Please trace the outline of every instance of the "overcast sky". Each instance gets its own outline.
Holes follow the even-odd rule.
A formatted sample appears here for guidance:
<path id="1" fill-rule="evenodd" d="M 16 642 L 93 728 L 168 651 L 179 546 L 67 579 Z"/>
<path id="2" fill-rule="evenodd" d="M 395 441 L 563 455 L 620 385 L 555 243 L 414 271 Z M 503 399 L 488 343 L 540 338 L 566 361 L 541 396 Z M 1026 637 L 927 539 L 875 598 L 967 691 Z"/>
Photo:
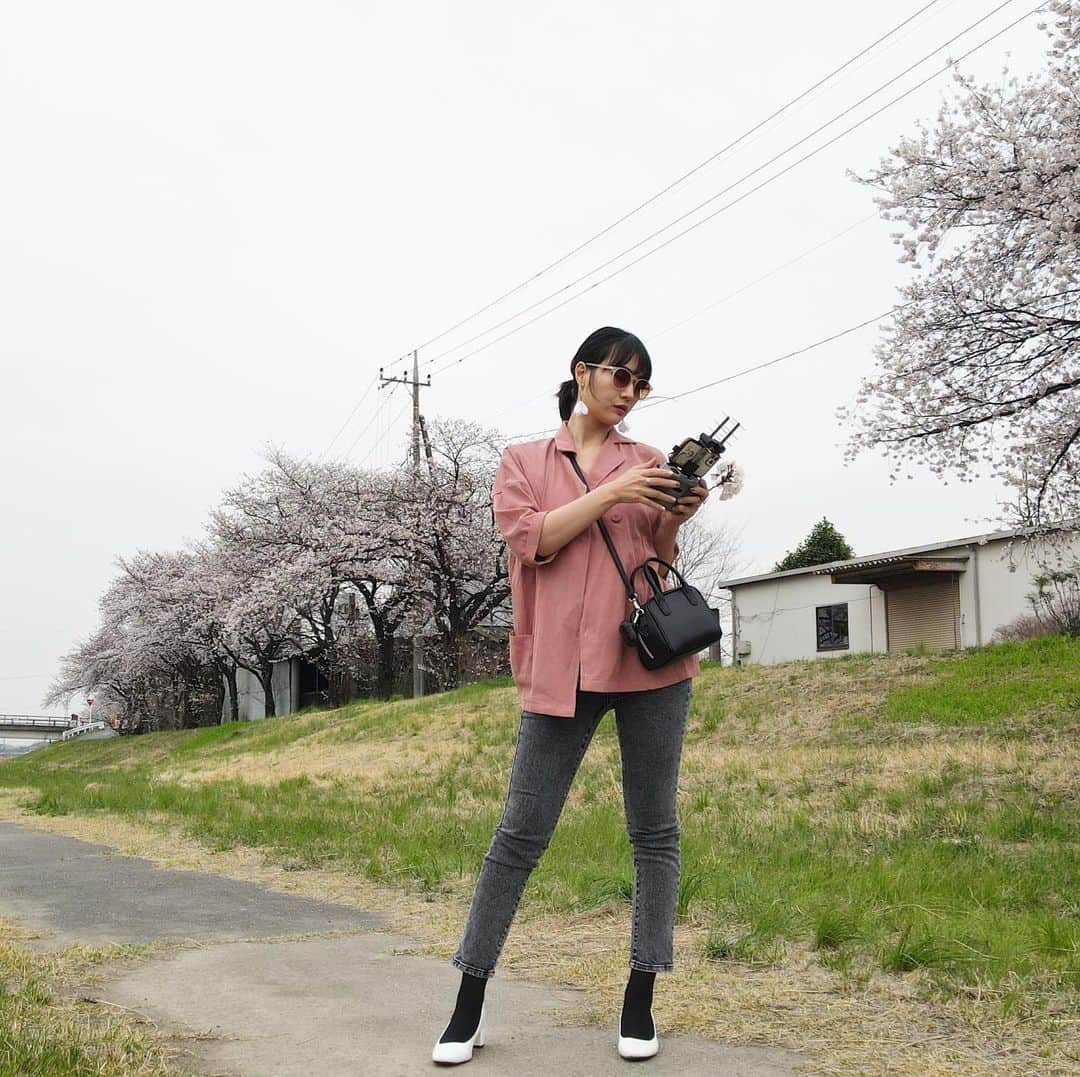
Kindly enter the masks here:
<path id="1" fill-rule="evenodd" d="M 297 454 L 321 454 L 360 399 L 363 403 L 329 451 L 388 467 L 404 450 L 409 412 L 403 389 L 367 392 L 380 365 L 400 375 L 401 357 L 544 268 L 743 134 L 923 6 L 926 1 L 732 4 L 563 1 L 529 5 L 500 3 L 54 2 L 8 0 L 0 8 L 0 361 L 3 365 L 0 712 L 37 712 L 60 655 L 93 629 L 115 556 L 176 547 L 197 536 L 222 490 L 258 468 L 269 441 Z M 448 363 L 583 289 L 565 286 L 730 186 L 685 224 L 718 210 L 1032 8 L 1014 1 L 863 105 L 856 102 L 994 9 L 994 2 L 940 0 L 868 56 L 622 225 L 484 315 L 420 351 L 425 416 L 469 418 L 510 435 L 547 431 L 558 423 L 553 394 L 582 338 L 599 325 L 615 324 L 641 335 L 653 355 L 655 401 L 802 347 L 889 310 L 908 274 L 866 188 L 845 175 L 869 170 L 920 117 L 930 121 L 952 84 L 945 74 L 668 246 L 526 328 L 445 370 Z M 868 456 L 845 468 L 835 407 L 852 399 L 881 329 L 872 325 L 784 363 L 631 416 L 631 436 L 664 449 L 731 414 L 744 424 L 729 450 L 747 472 L 743 494 L 705 507 L 703 519 L 741 531 L 745 572 L 765 571 L 826 515 L 861 555 L 993 529 L 1003 491 L 990 481 L 942 484 L 923 471 L 890 487 L 886 461 Z M 963 61 L 960 69 L 987 81 L 1041 67 L 1045 38 L 1032 16 Z M 440 353 L 558 291 L 558 296 L 476 343 L 437 359 Z M 764 168 L 765 163 L 847 108 L 847 115 Z M 602 272 L 601 277 L 655 246 L 655 240 Z"/>

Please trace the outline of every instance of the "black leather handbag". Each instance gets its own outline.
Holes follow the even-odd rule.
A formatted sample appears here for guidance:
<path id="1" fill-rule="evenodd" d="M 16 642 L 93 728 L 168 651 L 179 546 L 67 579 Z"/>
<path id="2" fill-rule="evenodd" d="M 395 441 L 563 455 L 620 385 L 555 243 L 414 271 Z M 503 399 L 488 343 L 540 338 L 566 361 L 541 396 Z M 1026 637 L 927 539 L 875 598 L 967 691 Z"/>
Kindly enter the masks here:
<path id="1" fill-rule="evenodd" d="M 597 522 L 609 551 L 622 578 L 633 610 L 631 617 L 620 624 L 619 629 L 625 643 L 636 648 L 642 664 L 649 670 L 660 668 L 678 658 L 697 653 L 722 638 L 723 632 L 719 622 L 719 610 L 708 606 L 699 590 L 687 583 L 671 564 L 657 557 L 646 558 L 628 577 L 602 517 Z M 641 571 L 653 591 L 653 597 L 642 605 L 639 601 L 633 586 L 633 578 Z M 679 587 L 664 591 L 658 572 L 650 565 L 653 561 L 666 566 L 679 582 Z M 574 469 L 589 491 L 589 485 L 576 460 L 575 454 L 569 454 Z"/>

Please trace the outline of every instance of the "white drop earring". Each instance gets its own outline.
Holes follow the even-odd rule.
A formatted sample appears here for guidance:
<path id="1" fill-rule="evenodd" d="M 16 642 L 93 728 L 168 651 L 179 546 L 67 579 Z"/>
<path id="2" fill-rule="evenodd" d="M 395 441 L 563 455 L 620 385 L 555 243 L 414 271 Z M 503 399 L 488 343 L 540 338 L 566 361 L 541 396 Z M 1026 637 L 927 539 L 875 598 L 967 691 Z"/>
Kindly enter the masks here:
<path id="1" fill-rule="evenodd" d="M 579 398 L 573 409 L 576 414 L 583 415 L 589 414 L 589 410 L 586 404 Z"/>
<path id="2" fill-rule="evenodd" d="M 625 418 L 623 418 L 618 424 L 616 428 L 619 432 L 624 434 L 628 432 L 630 428 Z"/>

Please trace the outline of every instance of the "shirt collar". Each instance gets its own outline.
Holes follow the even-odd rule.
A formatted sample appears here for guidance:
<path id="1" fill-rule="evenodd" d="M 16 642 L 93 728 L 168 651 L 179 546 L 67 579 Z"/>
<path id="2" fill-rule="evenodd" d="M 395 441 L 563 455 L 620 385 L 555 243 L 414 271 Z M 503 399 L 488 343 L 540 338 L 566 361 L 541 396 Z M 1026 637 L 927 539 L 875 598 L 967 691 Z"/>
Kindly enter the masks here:
<path id="1" fill-rule="evenodd" d="M 615 428 L 611 428 L 607 436 L 601 445 L 590 472 L 592 476 L 592 486 L 599 485 L 626 460 L 625 451 L 620 447 L 624 444 L 634 444 L 633 440 L 618 432 Z M 557 449 L 565 454 L 576 453 L 577 449 L 566 419 L 564 420 L 554 436 L 554 442 Z"/>
<path id="2" fill-rule="evenodd" d="M 556 448 L 563 452 L 576 452 L 577 448 L 567 420 L 563 420 L 554 437 Z M 609 443 L 632 443 L 632 439 L 628 438 L 613 427 L 609 432 L 601 448 L 605 448 Z"/>

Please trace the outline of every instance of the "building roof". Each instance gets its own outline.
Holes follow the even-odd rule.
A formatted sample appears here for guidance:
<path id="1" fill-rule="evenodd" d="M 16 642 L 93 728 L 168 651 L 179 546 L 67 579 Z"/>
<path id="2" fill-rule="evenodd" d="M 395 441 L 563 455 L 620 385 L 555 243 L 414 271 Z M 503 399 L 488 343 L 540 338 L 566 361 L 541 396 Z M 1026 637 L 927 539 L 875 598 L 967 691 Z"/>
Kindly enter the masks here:
<path id="1" fill-rule="evenodd" d="M 717 586 L 726 590 L 747 584 L 802 575 L 816 574 L 823 575 L 834 571 L 839 568 L 853 568 L 859 566 L 872 566 L 914 555 L 943 549 L 972 544 L 984 545 L 992 541 L 999 541 L 1039 532 L 1045 532 L 1045 528 L 1026 527 L 987 533 L 874 554 L 868 556 L 836 561 L 777 572 L 766 573 L 719 582 Z M 1071 525 L 1062 525 L 1062 530 L 1071 530 Z"/>
<path id="2" fill-rule="evenodd" d="M 932 552 L 905 556 L 897 555 L 876 557 L 868 560 L 856 560 L 850 564 L 841 564 L 830 567 L 814 566 L 813 575 L 829 575 L 834 583 L 874 583 L 883 588 L 886 581 L 895 581 L 900 578 L 925 580 L 930 576 L 944 572 L 959 573 L 965 571 L 970 554 L 940 557 Z"/>

